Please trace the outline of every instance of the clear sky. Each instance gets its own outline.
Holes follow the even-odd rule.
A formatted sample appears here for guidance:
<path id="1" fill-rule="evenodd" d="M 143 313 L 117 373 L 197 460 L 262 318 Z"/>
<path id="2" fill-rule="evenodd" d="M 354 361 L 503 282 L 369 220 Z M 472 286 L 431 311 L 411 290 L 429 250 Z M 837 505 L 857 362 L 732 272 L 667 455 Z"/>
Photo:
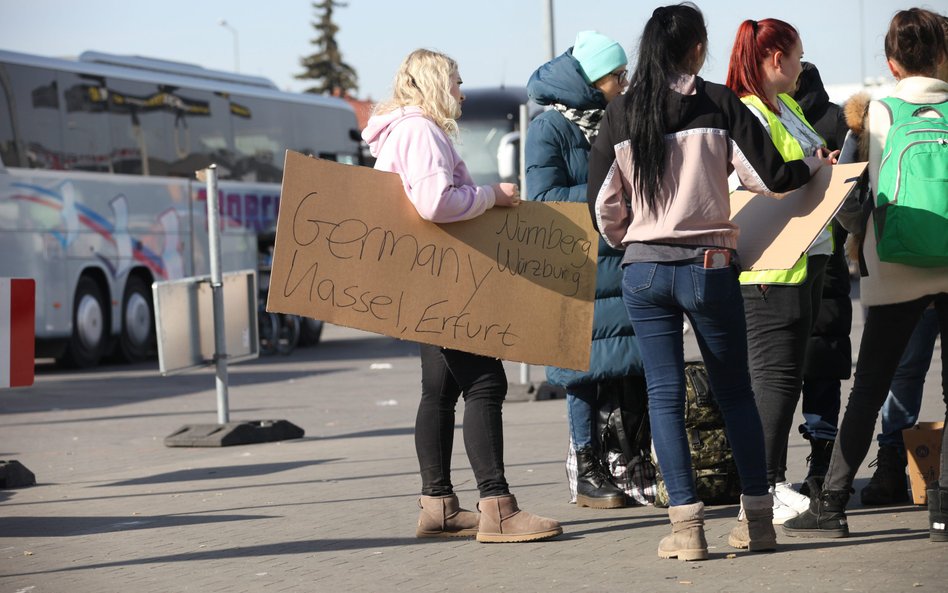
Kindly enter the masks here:
<path id="1" fill-rule="evenodd" d="M 314 51 L 313 8 L 308 0 L 161 0 L 153 3 L 130 0 L 0 0 L 0 48 L 50 56 L 76 56 L 86 50 L 146 56 L 195 63 L 211 69 L 235 69 L 234 34 L 218 23 L 224 18 L 237 34 L 240 72 L 266 76 L 285 90 L 302 91 L 307 83 L 293 79 L 301 71 L 300 58 Z M 358 71 L 360 82 L 359 96 L 380 99 L 388 96 L 392 75 L 403 57 L 418 46 L 439 49 L 458 60 L 466 89 L 503 84 L 523 86 L 534 69 L 548 58 L 545 19 L 546 0 L 347 0 L 349 5 L 334 12 L 339 31 L 337 38 L 344 60 Z M 883 38 L 893 12 L 916 4 L 948 15 L 948 0 L 927 0 L 918 4 L 885 0 L 760 0 L 754 1 L 696 0 L 708 23 L 710 56 L 701 76 L 723 83 L 735 31 L 742 19 L 775 17 L 788 21 L 800 30 L 806 59 L 817 64 L 826 84 L 859 83 L 863 77 L 888 77 L 883 54 Z M 570 47 L 577 31 L 593 28 L 617 40 L 632 55 L 644 22 L 659 3 L 636 0 L 554 0 L 555 51 L 558 55 Z"/>

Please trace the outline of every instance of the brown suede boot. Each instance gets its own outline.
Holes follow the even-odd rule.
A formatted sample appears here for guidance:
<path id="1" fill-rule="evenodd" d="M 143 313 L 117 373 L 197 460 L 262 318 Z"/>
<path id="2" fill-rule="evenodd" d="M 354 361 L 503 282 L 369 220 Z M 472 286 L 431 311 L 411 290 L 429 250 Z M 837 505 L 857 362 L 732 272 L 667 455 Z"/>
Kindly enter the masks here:
<path id="1" fill-rule="evenodd" d="M 477 535 L 479 520 L 478 513 L 460 508 L 458 499 L 455 494 L 441 496 L 422 496 L 417 500 L 421 510 L 415 535 L 420 538 L 427 537 L 467 537 Z"/>
<path id="2" fill-rule="evenodd" d="M 480 523 L 476 538 L 480 542 L 491 543 L 524 542 L 541 540 L 554 537 L 562 533 L 562 528 L 557 521 L 539 516 L 520 510 L 513 495 L 508 495 L 481 498 L 478 507 L 481 514 Z"/>
<path id="3" fill-rule="evenodd" d="M 668 513 L 672 526 L 672 534 L 663 538 L 658 546 L 658 557 L 663 558 L 677 558 L 684 561 L 697 560 L 704 560 L 708 558 L 708 547 L 704 531 L 704 505 L 701 501 L 692 504 L 673 506 L 668 507 Z"/>
<path id="4" fill-rule="evenodd" d="M 741 495 L 741 505 L 743 512 L 738 525 L 731 530 L 728 539 L 729 545 L 739 549 L 747 549 L 752 552 L 776 551 L 776 537 L 773 525 L 773 495 L 769 493 L 761 496 Z"/>

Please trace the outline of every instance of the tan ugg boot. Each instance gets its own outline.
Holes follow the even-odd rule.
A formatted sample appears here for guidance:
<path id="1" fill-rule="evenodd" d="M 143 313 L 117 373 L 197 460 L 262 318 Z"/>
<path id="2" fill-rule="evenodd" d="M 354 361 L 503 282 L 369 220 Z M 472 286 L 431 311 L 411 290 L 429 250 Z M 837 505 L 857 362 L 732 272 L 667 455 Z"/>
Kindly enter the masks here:
<path id="1" fill-rule="evenodd" d="M 420 538 L 427 537 L 467 537 L 477 535 L 479 520 L 478 513 L 460 508 L 458 499 L 455 494 L 441 496 L 421 496 L 418 500 L 418 504 L 421 510 L 415 535 Z"/>
<path id="2" fill-rule="evenodd" d="M 478 542 L 493 543 L 526 542 L 547 539 L 562 534 L 562 528 L 557 521 L 539 516 L 520 510 L 513 495 L 508 495 L 481 498 L 478 507 L 481 514 L 480 523 L 476 538 Z"/>
<path id="3" fill-rule="evenodd" d="M 741 495 L 741 504 L 743 512 L 743 518 L 739 519 L 739 524 L 732 529 L 727 539 L 730 546 L 740 549 L 747 549 L 752 552 L 759 552 L 776 550 L 776 537 L 773 525 L 773 495 L 769 493 L 761 496 Z"/>
<path id="4" fill-rule="evenodd" d="M 672 534 L 663 538 L 658 546 L 658 557 L 663 558 L 677 558 L 684 561 L 699 560 L 704 560 L 708 558 L 708 547 L 703 528 L 704 522 L 704 505 L 701 501 L 692 504 L 673 506 L 668 507 L 668 513 L 672 528 Z"/>

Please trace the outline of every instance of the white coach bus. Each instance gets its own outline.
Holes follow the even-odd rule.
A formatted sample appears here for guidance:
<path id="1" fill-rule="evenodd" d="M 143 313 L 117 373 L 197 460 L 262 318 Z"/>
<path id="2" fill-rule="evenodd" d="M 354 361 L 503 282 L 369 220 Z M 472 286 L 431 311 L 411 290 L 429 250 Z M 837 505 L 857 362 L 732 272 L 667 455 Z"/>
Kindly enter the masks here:
<path id="1" fill-rule="evenodd" d="M 74 61 L 0 51 L 0 277 L 35 278 L 37 357 L 54 357 L 70 367 L 92 367 L 109 353 L 133 362 L 151 355 L 155 340 L 151 282 L 208 274 L 206 191 L 193 172 L 216 162 L 220 181 L 223 265 L 225 270 L 256 268 L 258 259 L 257 235 L 275 227 L 285 149 L 353 164 L 360 154 L 354 110 L 342 99 L 282 92 L 266 78 L 206 70 L 198 66 L 152 59 L 87 52 Z"/>

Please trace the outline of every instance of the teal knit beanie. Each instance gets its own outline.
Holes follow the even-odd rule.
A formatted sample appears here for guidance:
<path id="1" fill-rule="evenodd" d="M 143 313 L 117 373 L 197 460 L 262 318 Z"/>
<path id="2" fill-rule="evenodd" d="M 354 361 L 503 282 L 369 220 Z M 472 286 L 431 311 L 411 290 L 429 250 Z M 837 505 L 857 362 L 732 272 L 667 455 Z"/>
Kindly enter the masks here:
<path id="1" fill-rule="evenodd" d="M 579 63 L 588 83 L 592 83 L 620 67 L 626 65 L 628 61 L 624 50 L 617 42 L 595 31 L 583 31 L 578 33 L 572 51 L 572 55 Z"/>

